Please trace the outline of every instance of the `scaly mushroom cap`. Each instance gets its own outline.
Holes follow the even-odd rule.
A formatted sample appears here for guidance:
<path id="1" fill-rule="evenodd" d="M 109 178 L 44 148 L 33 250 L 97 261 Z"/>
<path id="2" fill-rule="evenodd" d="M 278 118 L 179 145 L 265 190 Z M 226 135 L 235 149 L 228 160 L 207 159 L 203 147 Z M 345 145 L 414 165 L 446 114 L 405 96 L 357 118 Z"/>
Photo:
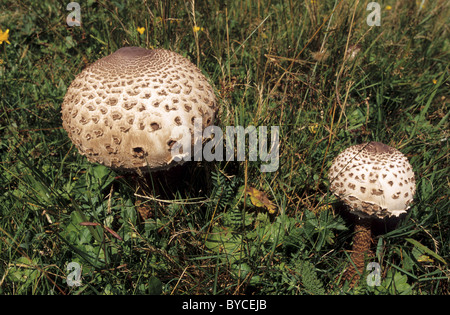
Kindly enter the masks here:
<path id="1" fill-rule="evenodd" d="M 351 212 L 361 217 L 374 217 L 383 218 L 387 216 L 398 216 L 408 210 L 415 194 L 415 180 L 412 168 L 406 157 L 398 150 L 379 142 L 370 142 L 349 147 L 335 158 L 329 172 L 329 178 L 331 182 L 330 190 L 346 204 L 350 207 Z"/>
<path id="2" fill-rule="evenodd" d="M 81 154 L 85 155 L 89 161 L 99 163 L 115 169 L 125 171 L 166 169 L 184 161 L 174 162 L 170 149 L 180 138 L 172 137 L 174 128 L 187 127 L 193 136 L 194 130 L 194 118 L 201 118 L 203 128 L 212 124 L 217 112 L 216 99 L 212 88 L 205 77 L 196 66 L 187 59 L 177 53 L 162 49 L 149 50 L 137 47 L 125 47 L 95 62 L 80 73 L 71 84 L 67 92 L 62 105 L 63 126 Z"/>

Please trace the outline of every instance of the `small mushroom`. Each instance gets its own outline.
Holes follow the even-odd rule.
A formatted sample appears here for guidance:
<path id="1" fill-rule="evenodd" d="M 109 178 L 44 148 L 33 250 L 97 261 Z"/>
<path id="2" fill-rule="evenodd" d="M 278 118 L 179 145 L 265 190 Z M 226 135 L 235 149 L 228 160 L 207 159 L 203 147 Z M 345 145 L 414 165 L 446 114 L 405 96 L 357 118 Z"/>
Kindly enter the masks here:
<path id="1" fill-rule="evenodd" d="M 342 152 L 335 158 L 329 171 L 330 189 L 335 195 L 347 205 L 351 213 L 357 216 L 352 248 L 351 258 L 357 270 L 352 266 L 346 271 L 345 278 L 351 281 L 351 285 L 355 284 L 364 269 L 364 257 L 370 254 L 370 246 L 372 242 L 372 235 L 371 224 L 373 219 L 384 219 L 390 217 L 397 217 L 406 212 L 410 207 L 416 190 L 414 172 L 406 156 L 399 151 L 389 146 L 379 142 L 370 142 L 349 147 Z"/>
<path id="2" fill-rule="evenodd" d="M 183 127 L 191 132 L 192 144 L 194 140 L 194 118 L 201 118 L 202 129 L 212 124 L 218 111 L 214 91 L 201 71 L 187 59 L 172 51 L 161 49 L 149 50 L 137 47 L 124 47 L 92 64 L 81 72 L 70 85 L 62 105 L 63 126 L 80 153 L 86 156 L 89 161 L 99 163 L 119 171 L 149 171 L 166 170 L 175 165 L 183 163 L 184 159 L 173 159 L 171 147 L 180 139 L 174 137 L 173 129 Z"/>

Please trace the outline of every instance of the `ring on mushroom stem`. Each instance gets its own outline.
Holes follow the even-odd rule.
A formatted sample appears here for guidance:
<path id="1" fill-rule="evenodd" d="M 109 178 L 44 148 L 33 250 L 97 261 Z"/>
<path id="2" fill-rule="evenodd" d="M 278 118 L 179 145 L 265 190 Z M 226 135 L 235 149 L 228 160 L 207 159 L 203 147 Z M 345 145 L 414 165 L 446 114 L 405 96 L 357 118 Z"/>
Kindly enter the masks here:
<path id="1" fill-rule="evenodd" d="M 121 172 L 142 173 L 167 170 L 172 167 L 184 163 L 184 160 L 174 160 L 171 153 L 171 145 L 178 140 L 171 138 L 172 128 L 185 126 L 193 133 L 194 128 L 193 124 L 194 118 L 201 118 L 203 128 L 213 124 L 218 109 L 215 95 L 213 89 L 206 78 L 197 67 L 186 58 L 174 52 L 163 49 L 150 50 L 138 47 L 124 47 L 110 55 L 98 60 L 78 74 L 69 87 L 64 99 L 61 110 L 64 129 L 81 154 L 86 156 L 89 161 L 101 164 Z"/>
<path id="2" fill-rule="evenodd" d="M 374 218 L 383 219 L 398 216 L 407 212 L 412 202 L 416 190 L 414 172 L 406 156 L 399 151 L 389 146 L 379 142 L 370 142 L 348 147 L 334 159 L 329 171 L 330 189 L 348 208 L 351 213 L 357 215 L 351 255 L 352 263 L 343 276 L 346 280 L 350 280 L 353 287 L 364 270 L 364 257 L 370 255 L 370 247 L 372 243 L 372 229 L 371 224 Z"/>

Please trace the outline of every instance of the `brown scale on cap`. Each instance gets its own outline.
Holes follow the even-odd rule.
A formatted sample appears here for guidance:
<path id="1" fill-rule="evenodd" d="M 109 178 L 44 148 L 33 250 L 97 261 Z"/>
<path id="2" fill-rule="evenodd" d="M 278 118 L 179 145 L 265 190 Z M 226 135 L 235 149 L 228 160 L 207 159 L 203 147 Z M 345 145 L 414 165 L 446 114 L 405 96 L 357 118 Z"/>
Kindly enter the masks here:
<path id="1" fill-rule="evenodd" d="M 188 127 L 193 136 L 194 128 L 194 118 L 202 118 L 202 129 L 212 124 L 217 113 L 217 104 L 213 89 L 199 69 L 187 59 L 176 53 L 162 49 L 149 50 L 137 47 L 124 47 L 114 53 L 99 60 L 81 72 L 70 85 L 62 105 L 63 126 L 81 154 L 86 155 L 89 161 L 99 163 L 118 170 L 132 171 L 139 169 L 163 170 L 183 161 L 174 163 L 170 148 L 178 139 L 172 137 L 173 128 L 183 126 Z"/>
<path id="2" fill-rule="evenodd" d="M 415 180 L 412 168 L 406 157 L 398 150 L 379 142 L 370 142 L 349 147 L 337 156 L 333 162 L 328 175 L 331 182 L 330 190 L 342 200 L 351 208 L 351 212 L 363 217 L 368 217 L 372 216 L 380 218 L 387 216 L 398 216 L 406 211 L 412 202 L 415 191 Z"/>

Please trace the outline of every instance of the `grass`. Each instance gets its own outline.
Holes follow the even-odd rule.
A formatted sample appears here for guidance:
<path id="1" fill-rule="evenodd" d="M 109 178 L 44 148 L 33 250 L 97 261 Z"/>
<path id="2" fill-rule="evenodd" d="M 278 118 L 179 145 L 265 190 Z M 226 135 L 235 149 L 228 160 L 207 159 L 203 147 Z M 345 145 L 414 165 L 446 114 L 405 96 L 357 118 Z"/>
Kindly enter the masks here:
<path id="1" fill-rule="evenodd" d="M 367 1 L 217 1 L 92 1 L 81 2 L 82 27 L 68 27 L 65 1 L 21 1 L 0 4 L 0 29 L 9 29 L 9 43 L 0 44 L 0 294 L 424 294 L 449 294 L 449 105 L 449 6 L 447 1 L 378 1 L 381 6 L 381 26 L 367 26 Z M 280 126 L 280 168 L 274 173 L 260 173 L 260 162 L 200 162 L 187 167 L 176 188 L 168 195 L 136 196 L 136 187 L 118 174 L 102 166 L 91 164 L 75 150 L 62 127 L 60 107 L 69 84 L 85 66 L 121 47 L 134 45 L 150 48 L 163 47 L 185 55 L 203 71 L 215 89 L 220 105 L 217 126 Z M 398 222 L 381 222 L 375 241 L 373 261 L 381 265 L 381 286 L 370 286 L 364 281 L 352 289 L 339 278 L 349 263 L 353 223 L 328 189 L 327 171 L 333 158 L 349 145 L 371 140 L 384 142 L 406 153 L 416 173 L 417 194 L 408 215 Z M 66 267 L 73 261 L 82 267 L 81 286 L 69 286 L 67 280 L 73 270 Z M 354 45 L 361 47 L 355 58 L 346 57 Z M 138 27 L 145 27 L 143 35 L 137 32 Z"/>

